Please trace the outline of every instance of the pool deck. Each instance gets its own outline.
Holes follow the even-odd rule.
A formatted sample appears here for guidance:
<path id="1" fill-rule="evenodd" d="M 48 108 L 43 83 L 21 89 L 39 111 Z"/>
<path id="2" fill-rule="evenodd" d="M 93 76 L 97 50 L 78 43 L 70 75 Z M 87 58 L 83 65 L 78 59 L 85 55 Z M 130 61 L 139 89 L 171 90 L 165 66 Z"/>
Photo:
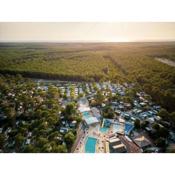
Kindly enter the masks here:
<path id="1" fill-rule="evenodd" d="M 96 147 L 96 152 L 99 153 L 104 153 L 105 151 L 105 144 L 104 146 L 106 139 L 106 134 L 100 134 L 100 136 L 97 142 Z"/>
<path id="2" fill-rule="evenodd" d="M 99 125 L 95 126 L 95 127 L 93 126 L 86 129 L 84 133 L 84 130 L 83 133 L 80 138 L 76 147 L 74 153 L 85 153 L 86 151 L 85 152 L 85 147 L 88 137 L 92 137 L 97 139 L 96 146 L 95 154 L 96 153 L 106 153 L 106 143 L 109 137 L 108 136 L 108 135 L 113 134 L 113 127 L 111 126 L 108 130 L 108 131 L 103 133 L 103 132 L 100 131 L 100 129 L 103 125 L 103 122 L 101 126 Z"/>
<path id="3" fill-rule="evenodd" d="M 88 135 L 88 131 L 85 131 L 85 132 L 81 137 L 74 151 L 74 153 L 84 153 L 84 149 L 85 143 L 87 139 Z"/>
<path id="4" fill-rule="evenodd" d="M 106 141 L 106 136 L 107 138 L 106 134 L 101 133 L 99 130 L 100 126 L 96 127 L 91 127 L 86 130 L 85 133 L 82 134 L 80 139 L 79 140 L 74 151 L 74 153 L 85 153 L 85 147 L 88 137 L 92 137 L 97 139 L 96 147 L 96 151 L 94 152 L 99 153 L 104 153 L 105 151 L 105 145 L 104 145 Z"/>

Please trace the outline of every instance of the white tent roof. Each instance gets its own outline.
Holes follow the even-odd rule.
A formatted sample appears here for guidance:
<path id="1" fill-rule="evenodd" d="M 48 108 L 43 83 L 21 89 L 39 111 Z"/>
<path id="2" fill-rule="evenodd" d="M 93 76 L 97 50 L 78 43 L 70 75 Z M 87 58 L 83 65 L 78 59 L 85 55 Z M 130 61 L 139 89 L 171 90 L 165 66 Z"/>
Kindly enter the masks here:
<path id="1" fill-rule="evenodd" d="M 82 106 L 77 109 L 81 112 L 81 113 L 86 111 L 90 111 L 90 107 Z"/>
<path id="2" fill-rule="evenodd" d="M 90 118 L 86 118 L 85 121 L 87 125 L 91 125 L 94 124 L 99 123 L 98 119 L 94 117 L 88 117 Z"/>

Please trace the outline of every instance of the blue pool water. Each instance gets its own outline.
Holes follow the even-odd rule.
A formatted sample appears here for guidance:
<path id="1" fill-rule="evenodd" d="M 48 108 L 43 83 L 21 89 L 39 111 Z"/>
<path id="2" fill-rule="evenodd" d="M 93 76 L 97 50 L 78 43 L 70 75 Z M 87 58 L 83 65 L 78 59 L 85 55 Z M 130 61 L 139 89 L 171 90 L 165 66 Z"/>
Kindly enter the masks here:
<path id="1" fill-rule="evenodd" d="M 129 123 L 125 123 L 125 134 L 127 134 L 127 135 L 131 132 L 134 127 L 133 125 Z"/>
<path id="2" fill-rule="evenodd" d="M 105 133 L 107 133 L 109 129 L 110 128 L 105 127 L 101 127 L 103 128 L 100 128 L 100 132 Z"/>
<path id="3" fill-rule="evenodd" d="M 82 115 L 83 113 L 83 118 L 87 119 L 88 118 L 92 116 L 88 113 L 90 112 L 83 112 Z"/>
<path id="4" fill-rule="evenodd" d="M 84 112 L 83 113 L 84 116 L 89 115 L 89 112 L 86 111 Z"/>
<path id="5" fill-rule="evenodd" d="M 96 147 L 96 145 L 97 139 L 92 137 L 88 137 L 87 142 L 86 140 L 85 151 L 87 153 L 95 153 Z"/>
<path id="6" fill-rule="evenodd" d="M 103 119 L 104 125 L 105 127 L 109 128 L 111 126 L 112 120 L 108 119 Z"/>

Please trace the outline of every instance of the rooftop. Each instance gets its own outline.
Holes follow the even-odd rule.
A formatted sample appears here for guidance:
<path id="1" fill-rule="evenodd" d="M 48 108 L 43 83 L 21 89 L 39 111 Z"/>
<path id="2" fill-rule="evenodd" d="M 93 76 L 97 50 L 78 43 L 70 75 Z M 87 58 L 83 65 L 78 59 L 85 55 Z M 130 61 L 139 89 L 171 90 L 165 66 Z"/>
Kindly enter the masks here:
<path id="1" fill-rule="evenodd" d="M 90 118 L 86 118 L 84 119 L 87 125 L 90 125 L 99 123 L 98 119 L 95 117 L 88 117 Z"/>
<path id="2" fill-rule="evenodd" d="M 146 137 L 142 135 L 143 136 L 139 136 L 134 139 L 134 142 L 141 148 L 143 148 L 147 146 L 151 145 L 151 143 Z"/>

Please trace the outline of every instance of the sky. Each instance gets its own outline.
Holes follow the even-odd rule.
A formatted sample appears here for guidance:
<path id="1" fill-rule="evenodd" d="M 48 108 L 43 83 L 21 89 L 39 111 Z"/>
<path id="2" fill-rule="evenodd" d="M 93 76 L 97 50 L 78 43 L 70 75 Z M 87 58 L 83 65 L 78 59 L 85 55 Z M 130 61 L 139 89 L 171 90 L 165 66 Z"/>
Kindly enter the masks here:
<path id="1" fill-rule="evenodd" d="M 175 41 L 175 22 L 161 22 L 163 23 L 157 22 L 113 22 L 64 22 L 66 23 L 60 22 L 33 22 L 35 23 L 27 22 L 5 22 L 7 23 L 0 22 L 0 42 L 28 42 L 37 41 L 42 42 L 40 41 L 53 42 L 74 42 L 78 41 L 89 42 L 123 42 L 146 41 Z"/>

